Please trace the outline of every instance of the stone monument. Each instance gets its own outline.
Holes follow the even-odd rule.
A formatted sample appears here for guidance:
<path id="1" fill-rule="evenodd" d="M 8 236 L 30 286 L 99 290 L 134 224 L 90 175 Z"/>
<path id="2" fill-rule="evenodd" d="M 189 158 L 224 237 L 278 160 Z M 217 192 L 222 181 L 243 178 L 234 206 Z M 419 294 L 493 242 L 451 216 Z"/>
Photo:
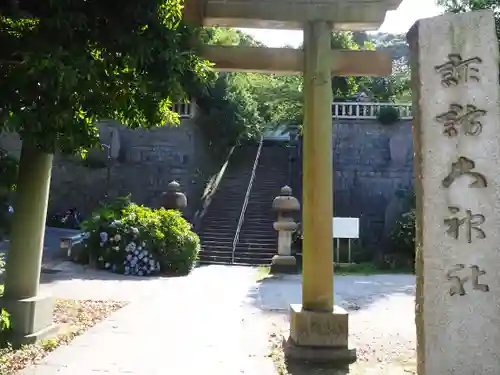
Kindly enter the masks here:
<path id="1" fill-rule="evenodd" d="M 296 259 L 291 253 L 292 235 L 298 226 L 292 217 L 293 213 L 300 211 L 300 205 L 297 199 L 292 196 L 292 189 L 285 185 L 281 190 L 280 195 L 275 198 L 272 205 L 273 210 L 277 212 L 277 220 L 273 225 L 274 229 L 278 232 L 278 254 L 272 258 L 271 269 L 271 273 L 296 273 L 298 270 Z"/>
<path id="2" fill-rule="evenodd" d="M 411 57 L 414 121 L 414 139 L 417 209 L 416 259 L 417 277 L 416 311 L 418 368 L 418 375 L 496 375 L 500 373 L 500 229 L 500 121 L 499 98 L 499 55 L 493 11 L 479 11 L 460 14 L 449 14 L 419 21 L 413 26 L 408 35 Z"/>

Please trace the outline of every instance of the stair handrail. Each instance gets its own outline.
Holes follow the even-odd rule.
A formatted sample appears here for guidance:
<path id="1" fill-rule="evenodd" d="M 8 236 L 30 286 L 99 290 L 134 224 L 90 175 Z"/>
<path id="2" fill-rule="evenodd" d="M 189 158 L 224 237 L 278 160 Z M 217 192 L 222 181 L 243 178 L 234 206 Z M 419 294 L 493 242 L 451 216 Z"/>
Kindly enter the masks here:
<path id="1" fill-rule="evenodd" d="M 231 263 L 234 264 L 235 254 L 236 247 L 239 240 L 239 237 L 243 223 L 250 195 L 255 177 L 257 165 L 259 160 L 260 155 L 263 143 L 263 137 L 261 136 L 256 156 L 254 162 L 250 179 L 245 196 L 237 227 L 235 235 L 233 242 L 232 251 Z"/>

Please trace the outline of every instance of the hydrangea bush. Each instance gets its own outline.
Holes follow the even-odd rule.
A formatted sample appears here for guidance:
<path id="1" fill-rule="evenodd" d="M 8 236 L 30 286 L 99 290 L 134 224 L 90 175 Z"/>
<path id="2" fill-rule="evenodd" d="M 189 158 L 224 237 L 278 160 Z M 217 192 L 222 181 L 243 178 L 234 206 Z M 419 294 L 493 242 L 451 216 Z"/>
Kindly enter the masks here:
<path id="1" fill-rule="evenodd" d="M 160 273 L 189 273 L 197 258 L 199 250 L 199 238 L 191 229 L 191 225 L 183 218 L 181 213 L 175 210 L 152 209 L 132 203 L 129 197 L 125 197 L 103 206 L 92 214 L 91 218 L 84 222 L 82 226 L 85 232 L 84 239 L 84 248 L 86 254 L 96 261 L 98 267 L 122 274 L 143 276 Z"/>

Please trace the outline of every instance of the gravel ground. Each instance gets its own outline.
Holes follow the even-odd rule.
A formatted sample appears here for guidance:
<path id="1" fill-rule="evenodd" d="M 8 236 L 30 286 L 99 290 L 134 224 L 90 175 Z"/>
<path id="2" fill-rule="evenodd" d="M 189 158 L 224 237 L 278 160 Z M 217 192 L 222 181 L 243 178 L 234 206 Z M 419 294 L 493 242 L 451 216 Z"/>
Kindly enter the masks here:
<path id="1" fill-rule="evenodd" d="M 394 375 L 407 375 L 416 373 L 416 337 L 414 321 L 414 289 L 415 277 L 408 275 L 378 275 L 376 276 L 336 276 L 335 281 L 335 303 L 349 311 L 350 321 L 350 346 L 357 349 L 358 361 L 351 368 L 350 374 L 377 375 L 387 374 Z M 289 329 L 288 314 L 285 307 L 290 303 L 300 303 L 300 276 L 286 276 L 279 279 L 264 280 L 256 292 L 257 300 L 267 317 L 271 332 L 275 333 L 271 339 L 275 346 L 275 356 L 279 357 L 279 341 L 281 334 Z M 286 372 L 282 367 L 280 374 L 300 374 L 311 375 L 316 373 L 300 370 Z M 338 372 L 324 372 L 320 374 L 338 374 Z"/>
<path id="2" fill-rule="evenodd" d="M 53 322 L 59 326 L 59 331 L 57 336 L 42 341 L 36 344 L 31 345 L 27 345 L 15 350 L 9 347 L 0 349 L 0 375 L 7 375 L 16 374 L 21 370 L 28 366 L 41 360 L 51 352 L 61 346 L 67 345 L 76 337 L 82 334 L 95 325 L 108 317 L 114 312 L 126 305 L 122 302 L 106 301 L 88 301 L 58 300 L 55 304 L 53 315 Z"/>

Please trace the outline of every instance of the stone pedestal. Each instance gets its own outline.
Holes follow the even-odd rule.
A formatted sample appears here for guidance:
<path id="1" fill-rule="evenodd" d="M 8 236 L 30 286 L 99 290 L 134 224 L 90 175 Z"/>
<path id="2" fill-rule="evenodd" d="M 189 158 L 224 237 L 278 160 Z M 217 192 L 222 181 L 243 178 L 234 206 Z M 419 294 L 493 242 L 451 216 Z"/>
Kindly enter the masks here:
<path id="1" fill-rule="evenodd" d="M 53 297 L 46 295 L 39 295 L 35 297 L 23 299 L 15 299 L 3 298 L 0 306 L 11 314 L 12 336 L 12 344 L 16 347 L 28 344 L 32 344 L 40 340 L 57 334 L 58 326 L 53 323 Z"/>
<path id="2" fill-rule="evenodd" d="M 356 350 L 348 348 L 348 315 L 345 310 L 337 306 L 335 306 L 332 312 L 307 311 L 302 309 L 302 304 L 291 305 L 291 314 L 290 335 L 283 338 L 284 351 L 286 356 L 292 359 L 305 361 L 315 363 L 324 363 L 338 365 L 340 368 L 356 361 Z"/>
<path id="3" fill-rule="evenodd" d="M 273 256 L 271 264 L 271 273 L 274 274 L 280 273 L 287 274 L 294 274 L 299 271 L 297 263 L 295 256 L 289 255 L 282 255 L 278 254 L 278 255 Z"/>

